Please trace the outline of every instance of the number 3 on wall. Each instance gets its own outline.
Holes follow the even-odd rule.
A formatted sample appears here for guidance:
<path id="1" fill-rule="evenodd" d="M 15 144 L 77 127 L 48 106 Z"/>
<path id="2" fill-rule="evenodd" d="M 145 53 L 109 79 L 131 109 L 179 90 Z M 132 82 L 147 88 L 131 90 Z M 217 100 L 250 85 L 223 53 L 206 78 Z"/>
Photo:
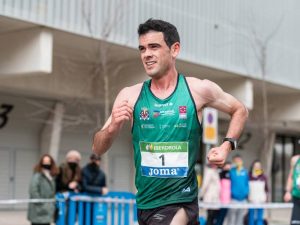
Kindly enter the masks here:
<path id="1" fill-rule="evenodd" d="M 1 104 L 0 109 L 0 129 L 4 127 L 5 127 L 6 123 L 7 125 L 8 119 L 8 115 L 14 107 L 13 105 L 5 104 Z"/>

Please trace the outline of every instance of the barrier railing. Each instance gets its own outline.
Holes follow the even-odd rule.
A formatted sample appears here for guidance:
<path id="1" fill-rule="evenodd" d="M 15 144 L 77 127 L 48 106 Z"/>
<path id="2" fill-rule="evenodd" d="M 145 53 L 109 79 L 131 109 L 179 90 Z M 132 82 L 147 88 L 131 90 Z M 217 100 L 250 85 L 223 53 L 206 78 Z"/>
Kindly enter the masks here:
<path id="1" fill-rule="evenodd" d="M 79 194 L 71 193 L 67 196 L 63 194 L 57 194 L 57 206 L 58 210 L 56 222 L 57 225 L 75 225 L 76 221 L 78 222 L 78 225 L 116 225 L 114 224 L 123 225 L 128 225 L 137 224 L 136 206 L 135 199 L 135 195 L 131 193 L 123 192 L 111 192 L 104 197 L 95 196 L 86 194 Z"/>
<path id="2" fill-rule="evenodd" d="M 56 202 L 57 208 L 58 209 L 57 214 L 56 225 L 91 225 L 130 225 L 137 224 L 137 219 L 135 198 L 134 194 L 126 192 L 111 192 L 104 197 L 95 196 L 84 194 L 76 194 L 72 193 L 67 195 L 63 194 L 57 194 L 56 199 L 22 199 L 0 200 L 0 205 L 12 205 L 28 203 L 53 202 Z M 235 203 L 223 204 L 199 202 L 199 207 L 205 209 L 233 208 L 240 209 L 249 209 L 248 225 L 254 225 L 253 210 L 256 209 L 284 209 L 293 207 L 293 203 L 263 203 L 259 204 L 245 203 Z M 201 225 L 205 224 L 205 218 L 199 218 Z"/>
<path id="3" fill-rule="evenodd" d="M 222 208 L 233 209 L 248 209 L 248 225 L 261 224 L 263 224 L 263 217 L 264 209 L 281 209 L 292 208 L 294 204 L 290 203 L 246 203 L 248 202 L 242 203 L 235 203 L 237 202 L 224 204 L 220 203 L 211 203 L 199 202 L 199 208 L 210 209 L 218 209 Z M 254 210 L 257 209 L 261 210 L 261 217 L 255 218 L 254 217 Z M 205 220 L 203 218 L 202 220 L 202 224 L 200 221 L 200 225 L 201 225 L 205 224 Z"/>

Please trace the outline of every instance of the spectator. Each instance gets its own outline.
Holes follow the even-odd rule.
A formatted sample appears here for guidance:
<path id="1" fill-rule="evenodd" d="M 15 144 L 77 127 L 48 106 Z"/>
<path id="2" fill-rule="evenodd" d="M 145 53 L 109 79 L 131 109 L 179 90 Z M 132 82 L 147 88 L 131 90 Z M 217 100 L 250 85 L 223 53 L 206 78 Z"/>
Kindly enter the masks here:
<path id="1" fill-rule="evenodd" d="M 250 188 L 249 197 L 249 201 L 252 203 L 263 203 L 267 201 L 268 186 L 267 182 L 267 178 L 264 174 L 261 163 L 259 160 L 255 160 L 252 164 L 250 168 L 249 175 L 250 180 L 249 184 Z M 249 211 L 249 217 L 252 219 L 250 220 L 254 219 L 254 223 L 253 224 L 257 225 L 263 225 L 263 209 L 255 209 Z M 251 220 L 250 224 L 252 224 Z"/>
<path id="2" fill-rule="evenodd" d="M 81 159 L 81 154 L 76 150 L 70 150 L 66 155 L 66 161 L 60 165 L 59 169 L 59 173 L 56 180 L 57 184 L 57 192 L 70 192 L 68 191 L 75 192 L 79 192 L 81 188 L 80 184 L 81 180 L 81 169 L 79 164 Z"/>
<path id="3" fill-rule="evenodd" d="M 204 173 L 203 182 L 200 194 L 200 198 L 202 198 L 203 202 L 212 203 L 220 203 L 220 179 L 217 166 L 211 164 L 211 165 L 206 166 Z M 206 225 L 214 225 L 216 222 L 218 213 L 218 209 L 208 209 L 207 212 L 207 220 Z"/>
<path id="4" fill-rule="evenodd" d="M 108 189 L 106 185 L 106 178 L 104 173 L 100 168 L 101 157 L 93 153 L 90 157 L 90 162 L 83 168 L 82 173 L 82 191 L 85 192 L 92 194 L 102 195 L 106 195 L 108 193 Z"/>
<path id="5" fill-rule="evenodd" d="M 200 194 L 202 183 L 202 172 L 200 160 L 197 160 L 197 161 L 195 165 L 195 171 L 197 178 L 198 194 L 200 198 Z"/>
<path id="6" fill-rule="evenodd" d="M 30 199 L 50 199 L 55 200 L 55 177 L 57 173 L 57 169 L 54 161 L 52 157 L 48 154 L 44 154 L 40 159 L 38 164 L 35 167 L 33 176 L 31 180 L 29 189 Z M 55 201 L 49 202 L 29 203 L 27 218 L 31 223 L 33 225 L 50 225 L 51 222 L 53 222 L 55 210 Z"/>
<path id="7" fill-rule="evenodd" d="M 82 191 L 92 195 L 105 195 L 108 193 L 108 189 L 106 185 L 106 178 L 104 173 L 100 168 L 101 157 L 93 153 L 90 157 L 90 162 L 83 168 L 82 173 Z M 101 203 L 93 203 L 92 201 L 91 206 L 90 214 L 91 218 L 90 221 L 95 221 L 95 216 L 94 214 L 95 210 L 95 206 L 101 207 Z"/>
<path id="8" fill-rule="evenodd" d="M 231 199 L 231 184 L 230 175 L 231 163 L 226 161 L 220 173 L 220 178 L 221 188 L 220 197 L 221 203 L 226 204 L 230 203 Z M 219 212 L 218 219 L 216 225 L 222 225 L 226 216 L 228 209 L 226 208 L 221 208 Z"/>
<path id="9" fill-rule="evenodd" d="M 233 158 L 233 164 L 234 166 L 230 169 L 231 189 L 231 202 L 236 203 L 243 203 L 247 202 L 247 200 L 249 192 L 249 180 L 248 171 L 244 168 L 243 163 L 242 157 L 239 155 L 235 155 Z M 236 208 L 238 209 L 229 209 L 228 212 L 228 224 L 233 225 L 242 225 L 243 223 L 243 218 L 245 213 L 245 209 L 240 209 Z"/>
<path id="10" fill-rule="evenodd" d="M 299 155 L 294 155 L 291 159 L 290 164 L 290 168 L 288 177 L 286 185 L 286 191 L 284 197 L 284 202 L 288 202 L 292 200 L 293 204 L 293 206 L 290 225 L 291 224 L 300 224 L 300 155 L 298 154 Z"/>

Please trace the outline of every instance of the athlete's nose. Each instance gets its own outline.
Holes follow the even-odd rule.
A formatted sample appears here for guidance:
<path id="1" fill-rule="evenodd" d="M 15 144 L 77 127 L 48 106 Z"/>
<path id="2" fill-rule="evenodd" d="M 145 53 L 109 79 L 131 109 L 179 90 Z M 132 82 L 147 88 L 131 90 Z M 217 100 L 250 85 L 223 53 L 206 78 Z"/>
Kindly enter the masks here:
<path id="1" fill-rule="evenodd" d="M 144 54 L 144 58 L 147 59 L 151 58 L 153 55 L 152 51 L 148 48 L 146 48 Z"/>

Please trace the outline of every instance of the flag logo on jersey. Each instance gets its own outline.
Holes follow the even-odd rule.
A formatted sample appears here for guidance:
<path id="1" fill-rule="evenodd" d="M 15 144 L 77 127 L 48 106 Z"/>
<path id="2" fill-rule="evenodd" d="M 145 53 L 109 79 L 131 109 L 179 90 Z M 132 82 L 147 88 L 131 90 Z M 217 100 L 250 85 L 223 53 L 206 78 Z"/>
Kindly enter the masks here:
<path id="1" fill-rule="evenodd" d="M 160 110 L 153 110 L 153 117 L 156 118 L 159 116 L 160 116 Z"/>
<path id="2" fill-rule="evenodd" d="M 149 110 L 146 108 L 142 108 L 142 109 L 140 113 L 140 120 L 149 120 Z"/>
<path id="3" fill-rule="evenodd" d="M 179 118 L 182 119 L 187 119 L 187 107 L 185 106 L 179 106 Z"/>

